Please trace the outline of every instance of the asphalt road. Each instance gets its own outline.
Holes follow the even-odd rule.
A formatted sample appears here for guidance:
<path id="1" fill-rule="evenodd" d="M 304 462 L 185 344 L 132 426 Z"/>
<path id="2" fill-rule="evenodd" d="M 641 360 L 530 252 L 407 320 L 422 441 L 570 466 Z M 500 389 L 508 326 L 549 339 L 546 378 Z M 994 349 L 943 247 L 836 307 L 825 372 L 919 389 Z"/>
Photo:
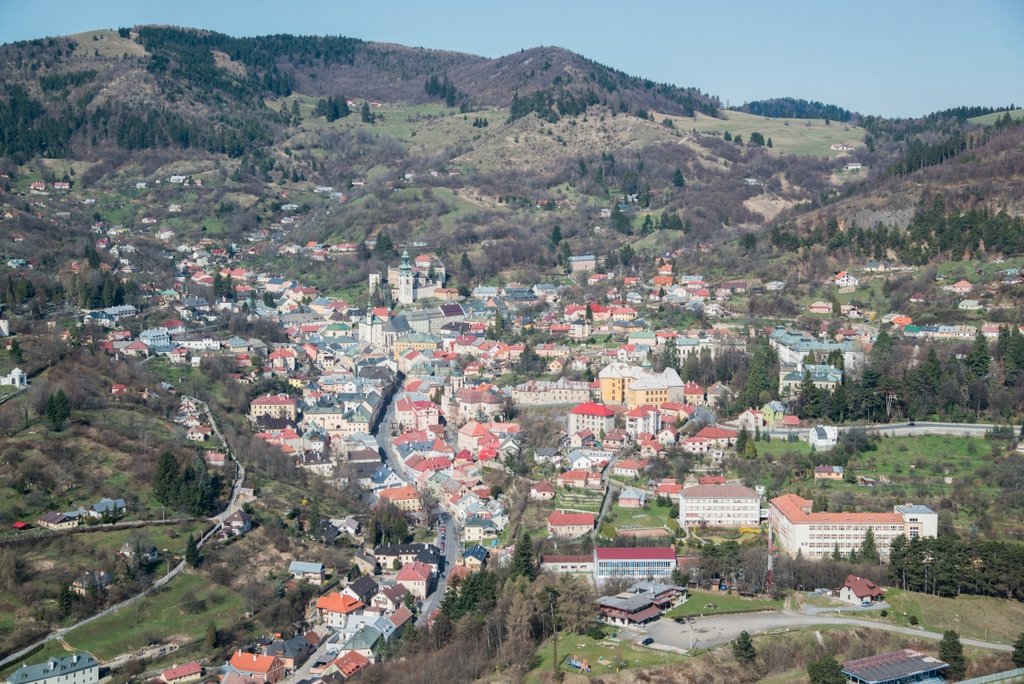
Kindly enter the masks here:
<path id="1" fill-rule="evenodd" d="M 687 651 L 691 644 L 691 628 L 694 648 L 709 648 L 730 642 L 743 631 L 753 634 L 768 632 L 783 632 L 793 629 L 801 629 L 826 625 L 846 625 L 876 629 L 928 639 L 941 640 L 943 634 L 918 628 L 905 627 L 878 622 L 838 616 L 809 615 L 788 611 L 778 612 L 747 613 L 743 614 L 697 617 L 693 624 L 682 625 L 670 620 L 662 619 L 647 625 L 644 631 L 629 629 L 620 634 L 620 639 L 639 641 L 648 636 L 653 638 L 656 646 L 663 646 L 675 651 Z M 1003 652 L 1013 651 L 1011 645 L 961 638 L 961 642 L 966 645 Z"/>
<path id="2" fill-rule="evenodd" d="M 955 436 L 969 436 L 982 437 L 998 425 L 992 424 L 976 423 L 902 422 L 900 423 L 878 423 L 862 425 L 839 426 L 840 433 L 856 428 L 864 429 L 866 433 L 892 437 L 900 437 L 934 435 Z M 791 434 L 795 434 L 803 438 L 807 435 L 807 427 L 796 429 L 781 429 L 775 428 L 768 430 L 773 439 L 784 439 Z M 1011 426 L 1015 435 L 1019 434 L 1020 426 Z"/>
<path id="3" fill-rule="evenodd" d="M 461 548 L 461 526 L 456 518 L 446 511 L 441 514 L 443 525 L 446 529 L 445 537 L 437 539 L 446 543 L 443 553 L 445 561 L 438 575 L 434 592 L 423 601 L 416 624 L 423 624 L 440 602 L 444 595 L 450 570 L 457 562 Z M 409 473 L 402 458 L 398 455 L 392 444 L 392 431 L 395 426 L 395 403 L 399 392 L 395 392 L 378 426 L 376 437 L 385 461 L 389 464 L 398 476 L 411 486 L 416 486 L 415 478 Z"/>

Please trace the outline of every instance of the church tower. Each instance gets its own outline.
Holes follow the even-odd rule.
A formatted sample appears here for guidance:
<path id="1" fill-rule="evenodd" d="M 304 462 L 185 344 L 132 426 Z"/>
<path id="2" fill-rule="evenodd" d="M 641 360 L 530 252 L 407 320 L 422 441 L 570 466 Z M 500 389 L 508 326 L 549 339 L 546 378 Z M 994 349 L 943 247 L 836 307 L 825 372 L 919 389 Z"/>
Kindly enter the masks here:
<path id="1" fill-rule="evenodd" d="M 402 261 L 399 270 L 398 300 L 400 304 L 412 304 L 415 298 L 414 279 L 414 274 L 410 265 L 408 251 L 404 250 L 402 256 Z"/>

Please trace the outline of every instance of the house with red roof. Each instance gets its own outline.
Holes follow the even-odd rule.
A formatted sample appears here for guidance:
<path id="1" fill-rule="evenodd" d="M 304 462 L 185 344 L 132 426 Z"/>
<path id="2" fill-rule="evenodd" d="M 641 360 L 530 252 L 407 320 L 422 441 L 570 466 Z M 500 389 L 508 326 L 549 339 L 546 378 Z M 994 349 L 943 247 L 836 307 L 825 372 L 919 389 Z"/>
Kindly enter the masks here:
<path id="1" fill-rule="evenodd" d="M 485 441 L 492 435 L 485 425 L 475 420 L 471 420 L 458 429 L 456 444 L 458 449 L 464 449 L 469 450 L 472 454 L 478 452 L 482 447 Z"/>
<path id="2" fill-rule="evenodd" d="M 433 573 L 431 565 L 418 561 L 413 561 L 402 566 L 396 578 L 396 583 L 403 585 L 415 598 L 424 599 L 431 593 Z"/>
<path id="3" fill-rule="evenodd" d="M 660 432 L 662 425 L 662 415 L 658 408 L 652 405 L 642 405 L 628 411 L 625 415 L 625 429 L 634 439 L 638 438 L 641 433 L 649 433 L 654 434 Z"/>
<path id="4" fill-rule="evenodd" d="M 598 435 L 610 433 L 614 428 L 614 420 L 615 412 L 605 405 L 594 402 L 588 402 L 578 405 L 569 411 L 568 422 L 568 434 L 574 434 L 584 430 L 589 430 Z"/>
<path id="5" fill-rule="evenodd" d="M 641 473 L 647 466 L 647 464 L 631 459 L 623 459 L 616 462 L 611 474 L 631 479 L 638 479 Z"/>
<path id="6" fill-rule="evenodd" d="M 873 603 L 882 600 L 883 596 L 883 590 L 869 579 L 857 576 L 851 574 L 847 576 L 843 586 L 838 592 L 838 598 L 843 601 L 855 605 L 861 605 L 865 602 Z"/>
<path id="7" fill-rule="evenodd" d="M 247 653 L 239 650 L 230 658 L 230 666 L 244 676 L 264 684 L 277 684 L 285 675 L 284 663 L 278 657 Z"/>
<path id="8" fill-rule="evenodd" d="M 323 674 L 328 675 L 335 671 L 341 674 L 344 679 L 349 679 L 353 677 L 365 668 L 369 666 L 371 662 L 368 658 L 357 651 L 351 650 L 345 653 L 334 660 L 329 667 L 325 669 Z"/>
<path id="9" fill-rule="evenodd" d="M 555 511 L 548 515 L 547 521 L 548 533 L 550 537 L 559 538 L 578 538 L 593 531 L 595 524 L 595 516 L 591 513 L 572 513 Z"/>
<path id="10" fill-rule="evenodd" d="M 315 607 L 321 620 L 329 627 L 342 628 L 347 624 L 349 616 L 362 614 L 365 604 L 350 595 L 337 592 L 331 592 L 318 598 L 316 602 Z"/>
<path id="11" fill-rule="evenodd" d="M 166 684 L 185 684 L 201 679 L 203 674 L 203 667 L 197 662 L 193 661 L 185 664 L 173 666 L 161 672 L 160 679 Z"/>
<path id="12" fill-rule="evenodd" d="M 557 476 L 557 482 L 560 487 L 567 488 L 597 489 L 598 490 L 603 488 L 600 477 L 586 470 L 574 469 L 562 473 Z"/>
<path id="13" fill-rule="evenodd" d="M 703 428 L 694 435 L 695 438 L 707 440 L 719 448 L 725 448 L 734 446 L 739 433 L 735 430 L 715 426 L 708 426 Z"/>
<path id="14" fill-rule="evenodd" d="M 692 381 L 688 381 L 684 384 L 683 391 L 684 401 L 691 406 L 702 406 L 707 405 L 706 389 L 697 383 Z"/>
<path id="15" fill-rule="evenodd" d="M 553 500 L 555 495 L 553 486 L 548 481 L 539 481 L 531 486 L 529 495 L 531 499 L 544 501 Z"/>

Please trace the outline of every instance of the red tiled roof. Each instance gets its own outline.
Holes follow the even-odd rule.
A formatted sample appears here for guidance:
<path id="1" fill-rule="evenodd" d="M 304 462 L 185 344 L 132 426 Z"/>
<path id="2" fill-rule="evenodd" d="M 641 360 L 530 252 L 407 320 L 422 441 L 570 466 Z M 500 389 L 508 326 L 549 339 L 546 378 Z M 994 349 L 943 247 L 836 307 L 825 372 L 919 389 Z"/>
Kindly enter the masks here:
<path id="1" fill-rule="evenodd" d="M 554 526 L 574 526 L 585 525 L 593 527 L 595 523 L 595 516 L 591 513 L 567 513 L 556 511 L 548 515 L 548 524 Z"/>
<path id="2" fill-rule="evenodd" d="M 589 402 L 578 405 L 569 412 L 576 415 L 585 415 L 603 417 L 611 417 L 615 415 L 613 411 L 603 404 L 598 404 L 594 402 Z"/>
<path id="3" fill-rule="evenodd" d="M 636 548 L 600 548 L 596 549 L 597 560 L 646 560 L 650 559 L 659 560 L 675 560 L 676 556 L 674 549 L 671 547 L 653 547 L 647 548 L 640 547 Z"/>
<path id="4" fill-rule="evenodd" d="M 844 588 L 849 588 L 859 598 L 875 598 L 881 596 L 883 592 L 874 582 L 865 578 L 849 574 L 844 583 Z"/>
<path id="5" fill-rule="evenodd" d="M 813 502 L 793 494 L 785 494 L 771 500 L 771 504 L 784 516 L 793 523 L 806 524 L 816 523 L 821 524 L 840 524 L 844 523 L 867 524 L 899 524 L 903 522 L 902 516 L 897 513 L 835 513 L 823 512 L 809 513 L 804 511 L 809 509 Z"/>

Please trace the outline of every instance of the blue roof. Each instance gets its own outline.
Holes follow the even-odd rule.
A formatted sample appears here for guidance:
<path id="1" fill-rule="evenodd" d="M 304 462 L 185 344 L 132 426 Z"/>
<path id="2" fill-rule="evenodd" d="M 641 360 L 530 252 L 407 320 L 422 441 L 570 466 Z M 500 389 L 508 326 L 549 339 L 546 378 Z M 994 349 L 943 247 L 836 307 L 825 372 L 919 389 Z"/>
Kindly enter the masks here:
<path id="1" fill-rule="evenodd" d="M 294 573 L 322 573 L 324 570 L 324 565 L 320 563 L 297 561 L 292 561 L 289 566 L 289 572 Z"/>

